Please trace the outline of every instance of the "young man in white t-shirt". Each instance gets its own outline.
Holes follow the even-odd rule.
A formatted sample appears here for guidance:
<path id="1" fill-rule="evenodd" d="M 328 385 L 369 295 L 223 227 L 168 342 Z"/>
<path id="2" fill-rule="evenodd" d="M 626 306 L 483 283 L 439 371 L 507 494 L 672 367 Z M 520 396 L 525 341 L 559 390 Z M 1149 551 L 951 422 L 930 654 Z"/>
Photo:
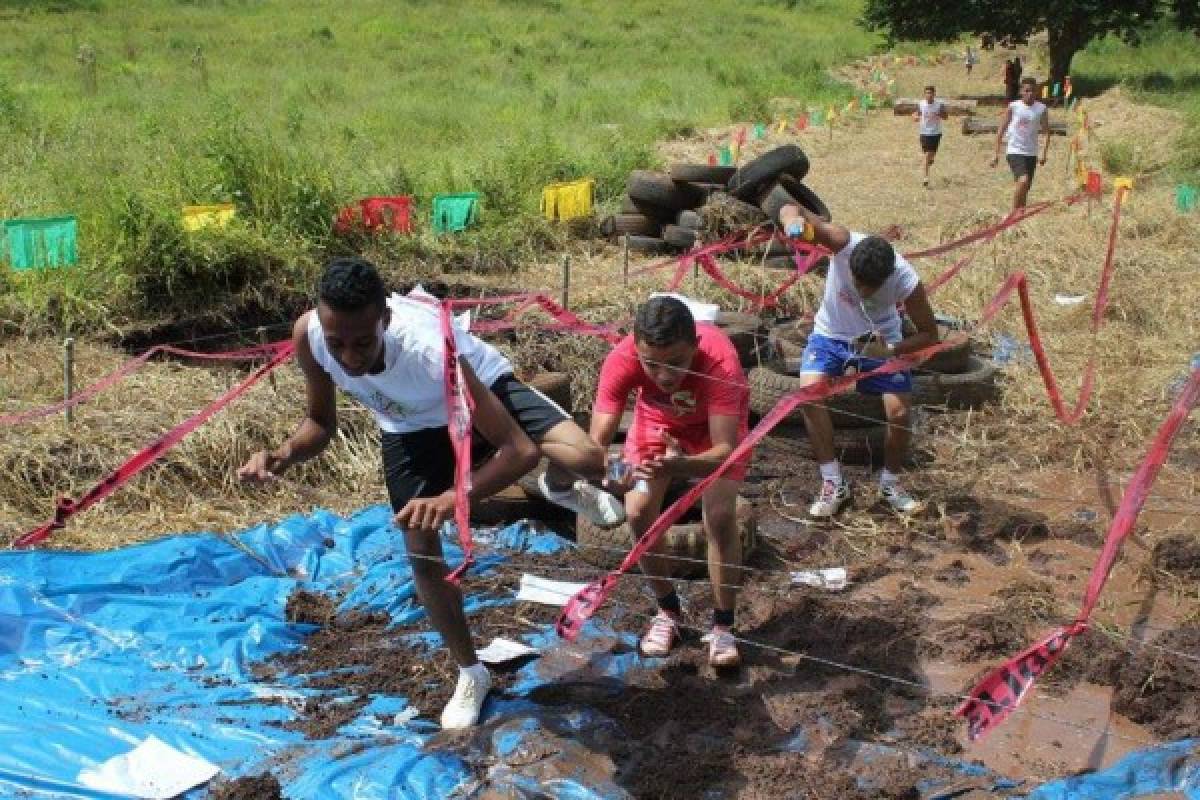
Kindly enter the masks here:
<path id="1" fill-rule="evenodd" d="M 265 482 L 324 451 L 337 430 L 336 387 L 361 400 L 380 425 L 384 477 L 396 525 L 402 530 L 417 596 L 460 670 L 456 691 L 440 716 L 443 728 L 468 728 L 476 723 L 491 683 L 487 669 L 477 659 L 458 589 L 445 580 L 447 570 L 439 537 L 442 523 L 453 518 L 455 507 L 455 458 L 449 434 L 445 379 L 445 346 L 439 306 L 427 296 L 388 296 L 374 264 L 359 258 L 338 258 L 328 265 L 319 284 L 319 303 L 295 322 L 292 337 L 296 358 L 305 378 L 306 414 L 295 433 L 278 450 L 257 452 L 237 471 L 241 480 Z M 611 528 L 626 518 L 621 502 L 578 477 L 601 479 L 605 471 L 605 453 L 560 407 L 513 376 L 511 364 L 495 348 L 455 325 L 452 329 L 463 382 L 475 406 L 470 500 L 481 500 L 514 483 L 544 456 L 551 462 L 542 489 L 549 499 L 586 515 L 598 525 Z"/>
<path id="2" fill-rule="evenodd" d="M 923 99 L 918 102 L 918 107 L 911 117 L 919 123 L 919 136 L 920 146 L 924 156 L 924 174 L 923 185 L 928 189 L 929 183 L 929 173 L 939 147 L 942 136 L 942 121 L 948 118 L 944 102 L 936 98 L 936 90 L 933 85 L 925 86 Z"/>
<path id="3" fill-rule="evenodd" d="M 867 373 L 893 356 L 917 351 L 938 342 L 937 326 L 924 288 L 912 266 L 881 236 L 865 236 L 824 220 L 799 205 L 786 205 L 780 211 L 780 223 L 789 236 L 800 236 L 828 248 L 834 255 L 830 263 L 822 302 L 802 358 L 800 374 L 802 386 L 814 385 L 845 373 L 850 366 Z M 919 510 L 921 505 L 899 485 L 899 476 L 910 440 L 912 376 L 908 371 L 867 378 L 856 383 L 859 393 L 881 395 L 888 423 L 880 485 L 881 496 L 895 511 L 907 514 Z M 808 511 L 811 518 L 832 518 L 852 499 L 835 455 L 832 422 L 824 404 L 813 403 L 801 406 L 808 432 L 820 469 L 822 488 Z M 897 304 L 901 304 L 918 331 L 905 339 Z"/>
<path id="4" fill-rule="evenodd" d="M 1051 137 L 1047 106 L 1036 100 L 1037 81 L 1030 76 L 1021 80 L 1020 98 L 1008 105 L 998 130 L 994 156 L 991 162 L 992 167 L 997 166 L 1002 144 L 1007 137 L 1006 158 L 1015 181 L 1012 210 L 1024 208 L 1037 166 L 1045 164 Z M 1041 133 L 1045 133 L 1046 141 L 1039 161 L 1038 154 L 1038 138 Z"/>

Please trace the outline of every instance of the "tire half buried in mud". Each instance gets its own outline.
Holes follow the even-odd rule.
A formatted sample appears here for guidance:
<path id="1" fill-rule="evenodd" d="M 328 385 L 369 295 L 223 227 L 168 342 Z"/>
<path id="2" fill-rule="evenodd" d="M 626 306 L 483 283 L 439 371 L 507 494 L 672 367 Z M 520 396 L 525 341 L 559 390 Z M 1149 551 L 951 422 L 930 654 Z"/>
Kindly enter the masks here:
<path id="1" fill-rule="evenodd" d="M 665 533 L 663 539 L 665 543 L 661 556 L 677 558 L 670 576 L 677 578 L 693 578 L 706 576 L 707 541 L 700 517 L 700 507 L 698 503 Z M 593 524 L 582 515 L 578 515 L 576 523 L 576 540 L 582 560 L 604 570 L 611 570 L 618 566 L 636 541 L 628 523 L 609 529 L 603 529 Z M 736 502 L 737 531 L 742 547 L 743 563 L 757 545 L 757 515 L 751 503 L 739 495 Z M 663 508 L 667 508 L 682 492 L 673 489 L 664 501 Z"/>

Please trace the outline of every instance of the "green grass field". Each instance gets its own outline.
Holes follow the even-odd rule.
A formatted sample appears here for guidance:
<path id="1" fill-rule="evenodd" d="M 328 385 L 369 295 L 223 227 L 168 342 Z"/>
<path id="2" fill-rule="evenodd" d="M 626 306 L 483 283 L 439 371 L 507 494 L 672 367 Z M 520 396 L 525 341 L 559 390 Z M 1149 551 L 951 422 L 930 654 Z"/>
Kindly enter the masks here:
<path id="1" fill-rule="evenodd" d="M 1094 93 L 1119 84 L 1131 92 L 1136 99 L 1185 112 L 1188 118 L 1185 132 L 1177 144 L 1173 171 L 1175 179 L 1200 185 L 1200 38 L 1191 33 L 1176 31 L 1166 21 L 1148 30 L 1137 45 L 1130 45 L 1115 37 L 1108 37 L 1094 42 L 1074 59 L 1072 70 L 1082 93 Z M 1154 131 L 1146 131 L 1147 137 L 1154 137 Z"/>
<path id="2" fill-rule="evenodd" d="M 306 291 L 315 263 L 342 246 L 329 235 L 330 219 L 340 205 L 363 195 L 414 193 L 424 215 L 435 192 L 475 190 L 483 192 L 484 225 L 448 247 L 426 235 L 389 245 L 393 256 L 445 254 L 464 247 L 492 253 L 502 265 L 553 239 L 556 233 L 536 220 L 541 186 L 553 180 L 594 175 L 601 199 L 617 196 L 629 169 L 653 163 L 653 141 L 699 127 L 769 118 L 775 111 L 848 98 L 849 92 L 828 77 L 827 68 L 870 52 L 880 40 L 856 27 L 857 0 L 815 0 L 804 4 L 739 0 L 627 2 L 407 2 L 106 0 L 47 3 L 0 1 L 4 43 L 0 63 L 0 217 L 78 215 L 82 266 L 68 274 L 0 278 L 0 314 L 18 324 L 49 329 L 88 328 L 107 315 L 119 321 L 204 307 L 267 283 L 275 292 Z M 178 221 L 180 205 L 237 202 L 241 220 L 224 232 L 185 236 Z M 80 60 L 81 47 L 95 51 L 94 77 Z"/>

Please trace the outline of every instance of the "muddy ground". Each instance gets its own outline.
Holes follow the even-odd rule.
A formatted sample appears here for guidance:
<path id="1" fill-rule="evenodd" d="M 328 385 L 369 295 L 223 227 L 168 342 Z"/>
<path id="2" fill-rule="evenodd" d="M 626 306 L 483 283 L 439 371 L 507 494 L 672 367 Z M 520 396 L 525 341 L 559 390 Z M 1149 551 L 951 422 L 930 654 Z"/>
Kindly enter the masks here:
<path id="1" fill-rule="evenodd" d="M 706 581 L 681 583 L 690 625 L 684 644 L 662 664 L 633 671 L 619 684 L 595 670 L 596 658 L 630 651 L 630 644 L 610 636 L 554 649 L 533 664 L 543 685 L 530 694 L 543 727 L 513 755 L 492 752 L 490 734 L 513 720 L 496 718 L 472 734 L 437 734 L 427 746 L 453 750 L 477 767 L 474 796 L 506 797 L 493 783 L 514 772 L 547 780 L 575 773 L 620 786 L 636 798 L 918 798 L 928 779 L 964 787 L 962 797 L 989 796 L 949 768 L 911 757 L 921 751 L 976 762 L 1028 783 L 1108 765 L 1124 753 L 1149 743 L 1200 735 L 1200 719 L 1193 713 L 1200 696 L 1200 629 L 1177 601 L 1171 572 L 1194 570 L 1195 534 L 1166 537 L 1154 548 L 1132 548 L 1132 563 L 1118 567 L 1109 586 L 1132 610 L 1107 606 L 1032 693 L 1021 712 L 981 744 L 968 743 L 953 709 L 982 673 L 1073 615 L 1105 524 L 1055 519 L 1025 506 L 1009 505 L 914 475 L 929 508 L 912 519 L 900 519 L 870 504 L 871 485 L 865 471 L 852 472 L 863 509 L 824 526 L 794 522 L 813 482 L 810 465 L 797 463 L 786 440 L 771 439 L 759 450 L 745 493 L 756 501 L 762 535 L 738 609 L 738 633 L 747 640 L 742 668 L 718 673 L 709 667 L 699 635 L 708 624 L 711 603 Z M 390 628 L 385 615 L 358 612 L 336 615 L 333 600 L 297 591 L 287 608 L 288 618 L 319 626 L 303 648 L 262 666 L 266 677 L 299 676 L 304 686 L 319 691 L 291 725 L 310 738 L 326 738 L 354 718 L 373 693 L 406 696 L 433 721 L 452 690 L 455 671 L 445 653 L 411 643 L 424 626 Z M 554 556 L 515 556 L 492 573 L 467 581 L 468 591 L 511 596 L 523 571 L 566 580 L 589 580 L 577 553 L 568 550 Z M 556 610 L 526 603 L 486 609 L 470 618 L 477 641 L 519 637 L 555 620 Z M 639 634 L 653 608 L 641 577 L 626 577 L 600 616 L 618 631 Z M 853 585 L 840 594 L 790 585 L 787 569 L 848 565 Z M 580 735 L 555 722 L 580 709 L 598 713 L 607 721 Z M 515 673 L 497 671 L 496 693 L 512 694 Z M 863 742 L 893 748 L 865 764 Z M 508 513 L 537 512 L 516 503 Z"/>

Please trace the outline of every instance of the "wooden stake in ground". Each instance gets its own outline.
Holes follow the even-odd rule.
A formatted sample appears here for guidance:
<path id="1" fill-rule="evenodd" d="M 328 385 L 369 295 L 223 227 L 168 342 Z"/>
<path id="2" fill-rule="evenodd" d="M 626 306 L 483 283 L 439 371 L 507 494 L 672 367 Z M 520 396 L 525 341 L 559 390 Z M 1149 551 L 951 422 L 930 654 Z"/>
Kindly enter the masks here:
<path id="1" fill-rule="evenodd" d="M 69 401 L 73 394 L 74 348 L 74 339 L 69 337 L 64 340 L 63 368 L 64 384 L 64 401 Z M 64 410 L 66 427 L 70 430 L 73 420 L 73 408 L 68 404 Z"/>
<path id="2" fill-rule="evenodd" d="M 564 255 L 562 259 L 562 275 L 563 273 L 562 284 L 561 305 L 564 310 L 569 310 L 570 265 L 570 259 L 568 255 Z"/>
<path id="3" fill-rule="evenodd" d="M 265 346 L 269 343 L 268 341 L 267 330 L 265 326 L 260 326 L 258 329 L 258 337 L 260 344 Z M 273 391 L 278 393 L 278 387 L 274 371 L 268 373 L 268 379 Z"/>
<path id="4" fill-rule="evenodd" d="M 628 288 L 629 268 L 629 260 L 630 244 L 629 235 L 627 232 L 623 237 L 623 287 Z"/>

